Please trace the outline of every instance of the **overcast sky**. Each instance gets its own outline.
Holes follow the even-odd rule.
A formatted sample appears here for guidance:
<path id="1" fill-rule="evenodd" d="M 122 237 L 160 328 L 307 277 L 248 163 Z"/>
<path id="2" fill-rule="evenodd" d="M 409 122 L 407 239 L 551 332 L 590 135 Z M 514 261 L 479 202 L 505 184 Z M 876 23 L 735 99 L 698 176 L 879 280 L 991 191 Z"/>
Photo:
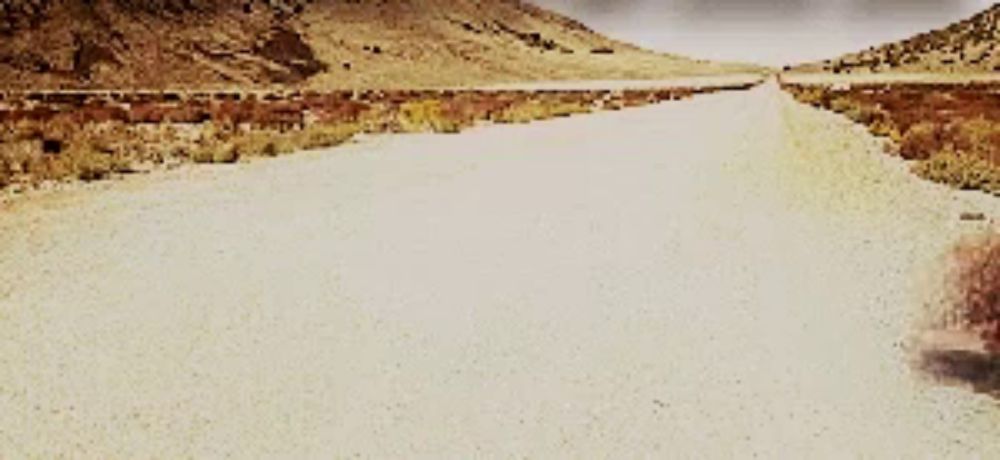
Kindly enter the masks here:
<path id="1" fill-rule="evenodd" d="M 776 65 L 822 59 L 903 38 L 968 17 L 990 6 L 993 2 L 986 0 L 669 0 L 533 0 L 536 4 L 559 11 L 582 21 L 600 32 L 654 49 L 705 58 L 744 61 Z"/>

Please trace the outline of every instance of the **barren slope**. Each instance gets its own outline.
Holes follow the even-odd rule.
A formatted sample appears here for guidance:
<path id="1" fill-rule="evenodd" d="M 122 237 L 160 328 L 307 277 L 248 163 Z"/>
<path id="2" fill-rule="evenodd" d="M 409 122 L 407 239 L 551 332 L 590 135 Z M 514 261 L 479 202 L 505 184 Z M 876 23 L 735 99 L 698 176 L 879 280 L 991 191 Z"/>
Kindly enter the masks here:
<path id="1" fill-rule="evenodd" d="M 452 86 L 534 80 L 589 79 L 645 79 L 719 73 L 753 68 L 708 63 L 650 52 L 610 40 L 569 19 L 516 0 L 389 0 L 385 1 L 305 0 L 268 1 L 222 0 L 141 2 L 126 0 L 6 0 L 0 3 L 0 88 L 77 87 L 242 87 L 287 84 L 332 87 L 367 87 Z"/>
<path id="2" fill-rule="evenodd" d="M 1000 5 L 996 5 L 968 19 L 949 25 L 944 28 L 917 35 L 909 39 L 883 45 L 822 62 L 803 65 L 794 69 L 801 71 L 819 71 L 843 74 L 898 73 L 988 73 L 1000 70 Z"/>

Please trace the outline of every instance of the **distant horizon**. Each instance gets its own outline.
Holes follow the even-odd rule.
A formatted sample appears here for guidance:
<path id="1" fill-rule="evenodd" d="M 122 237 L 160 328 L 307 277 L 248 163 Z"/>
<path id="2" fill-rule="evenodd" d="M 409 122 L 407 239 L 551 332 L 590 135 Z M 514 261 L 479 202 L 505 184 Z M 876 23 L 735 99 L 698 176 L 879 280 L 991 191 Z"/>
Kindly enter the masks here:
<path id="1" fill-rule="evenodd" d="M 752 63 L 775 67 L 818 61 L 908 38 L 919 33 L 941 28 L 989 8 L 994 3 L 986 0 L 898 0 L 821 2 L 817 0 L 624 0 L 611 3 L 594 0 L 532 0 L 536 4 L 579 20 L 600 33 L 656 51 L 709 60 Z"/>

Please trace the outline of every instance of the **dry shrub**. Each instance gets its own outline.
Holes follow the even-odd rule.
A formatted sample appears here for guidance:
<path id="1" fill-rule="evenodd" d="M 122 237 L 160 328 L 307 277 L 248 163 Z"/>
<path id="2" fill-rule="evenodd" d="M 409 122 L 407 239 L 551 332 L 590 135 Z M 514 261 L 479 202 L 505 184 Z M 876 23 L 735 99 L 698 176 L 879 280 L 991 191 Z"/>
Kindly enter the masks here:
<path id="1" fill-rule="evenodd" d="M 959 189 L 968 190 L 981 190 L 989 192 L 1000 192 L 1000 168 L 994 166 L 985 160 L 973 155 L 947 150 L 934 155 L 929 159 L 918 163 L 914 168 L 914 172 L 921 177 L 936 182 L 946 184 Z"/>
<path id="2" fill-rule="evenodd" d="M 92 181 L 104 179 L 111 175 L 116 169 L 114 158 L 109 154 L 90 149 L 89 146 L 80 146 L 67 155 L 69 160 L 75 173 L 76 177 L 84 181 Z"/>
<path id="3" fill-rule="evenodd" d="M 1000 124 L 980 117 L 970 120 L 963 120 L 952 124 L 950 136 L 955 149 L 981 158 L 995 165 L 1000 165 Z"/>
<path id="4" fill-rule="evenodd" d="M 34 125 L 21 125 L 14 139 L 5 140 L 0 149 L 0 180 L 5 185 L 15 182 L 34 184 L 44 181 L 52 181 L 75 178 L 87 181 L 103 179 L 115 172 L 127 171 L 131 151 L 122 147 L 121 138 L 126 137 L 124 124 L 110 122 L 87 125 L 74 125 L 58 119 Z"/>
<path id="5" fill-rule="evenodd" d="M 868 126 L 870 133 L 876 136 L 887 138 L 896 144 L 902 143 L 903 136 L 898 127 L 887 118 L 880 118 L 870 122 L 872 123 Z"/>
<path id="6" fill-rule="evenodd" d="M 0 187 L 6 186 L 11 184 L 30 171 L 32 159 L 40 154 L 42 148 L 40 140 L 13 140 L 0 144 Z"/>
<path id="7" fill-rule="evenodd" d="M 841 104 L 839 112 L 855 122 L 867 125 L 883 120 L 887 118 L 886 114 L 876 106 L 848 100 Z"/>
<path id="8" fill-rule="evenodd" d="M 190 159 L 196 163 L 205 164 L 213 164 L 224 163 L 228 164 L 237 162 L 240 158 L 240 152 L 234 142 L 221 142 L 213 144 L 203 145 L 194 148 L 190 153 Z"/>
<path id="9" fill-rule="evenodd" d="M 832 98 L 829 103 L 829 109 L 834 112 L 843 114 L 856 107 L 856 103 L 846 96 L 841 95 L 837 95 Z"/>
<path id="10" fill-rule="evenodd" d="M 293 143 L 297 149 L 313 149 L 333 147 L 349 141 L 362 130 L 360 125 L 352 123 L 341 123 L 337 124 L 318 124 L 309 126 L 295 135 L 300 138 Z"/>
<path id="11" fill-rule="evenodd" d="M 954 253 L 954 270 L 951 281 L 954 289 L 953 293 L 955 297 L 947 316 L 947 321 L 980 336 L 993 349 L 1000 347 L 1000 235 L 993 234 L 965 241 L 958 246 Z"/>
<path id="12" fill-rule="evenodd" d="M 939 152 L 943 151 L 946 145 L 942 127 L 936 124 L 927 122 L 922 122 L 912 126 L 904 133 L 900 142 L 899 151 L 900 155 L 905 159 L 912 160 L 925 160 L 930 158 Z"/>
<path id="13" fill-rule="evenodd" d="M 591 113 L 593 109 L 592 105 L 589 103 L 578 101 L 563 101 L 552 105 L 549 109 L 550 115 L 554 117 L 566 117 L 574 115 Z"/>
<path id="14" fill-rule="evenodd" d="M 542 119 L 547 116 L 541 104 L 534 101 L 519 101 L 513 103 L 507 107 L 493 115 L 492 120 L 497 123 L 508 124 L 518 124 L 527 123 L 534 120 Z"/>
<path id="15" fill-rule="evenodd" d="M 570 103 L 555 103 L 545 100 L 524 100 L 515 102 L 510 105 L 503 110 L 493 115 L 492 121 L 507 124 L 516 123 L 520 124 L 538 120 L 547 120 L 556 117 L 562 117 L 584 112 L 581 108 Z"/>
<path id="16" fill-rule="evenodd" d="M 250 131 L 252 132 L 243 133 L 236 137 L 233 143 L 233 147 L 234 153 L 237 159 L 241 157 L 264 156 L 272 157 L 293 152 L 296 148 L 289 136 L 282 133 L 271 131 Z"/>
<path id="17" fill-rule="evenodd" d="M 797 100 L 805 104 L 817 107 L 824 106 L 826 102 L 826 90 L 821 87 L 811 87 L 804 86 L 800 87 L 788 87 L 793 89 L 793 94 Z"/>
<path id="18" fill-rule="evenodd" d="M 135 153 L 124 147 L 120 140 L 123 134 L 124 127 L 118 123 L 113 125 L 93 125 L 84 129 L 80 129 L 76 135 L 67 141 L 67 146 L 64 152 L 53 157 L 59 161 L 69 170 L 69 174 L 85 181 L 101 180 L 115 173 L 128 172 Z M 63 177 L 52 177 L 49 179 L 60 179 Z"/>
<path id="19" fill-rule="evenodd" d="M 447 116 L 440 100 L 429 99 L 403 103 L 400 107 L 398 114 L 398 122 L 403 132 L 423 132 L 430 131 L 440 133 L 459 133 L 463 127 L 459 121 Z"/>
<path id="20" fill-rule="evenodd" d="M 217 143 L 215 149 L 209 149 L 201 153 L 201 161 L 197 161 L 206 163 L 233 162 L 241 158 L 260 156 L 273 157 L 291 153 L 296 151 L 332 147 L 345 143 L 360 131 L 360 127 L 355 124 L 315 124 L 302 129 L 286 132 L 280 132 L 271 130 L 242 132 L 234 135 L 231 140 Z"/>

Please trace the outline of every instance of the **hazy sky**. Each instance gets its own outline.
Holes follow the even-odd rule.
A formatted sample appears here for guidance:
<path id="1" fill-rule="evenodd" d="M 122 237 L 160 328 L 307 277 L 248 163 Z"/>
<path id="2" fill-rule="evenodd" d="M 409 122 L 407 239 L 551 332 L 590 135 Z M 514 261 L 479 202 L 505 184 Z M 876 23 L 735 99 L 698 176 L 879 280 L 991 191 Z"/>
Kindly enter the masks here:
<path id="1" fill-rule="evenodd" d="M 984 0 L 672 0 L 533 0 L 536 4 L 565 13 L 608 35 L 658 50 L 706 58 L 757 62 L 774 65 L 822 59 L 907 37 L 915 33 L 943 26 L 989 7 L 993 2 Z"/>

